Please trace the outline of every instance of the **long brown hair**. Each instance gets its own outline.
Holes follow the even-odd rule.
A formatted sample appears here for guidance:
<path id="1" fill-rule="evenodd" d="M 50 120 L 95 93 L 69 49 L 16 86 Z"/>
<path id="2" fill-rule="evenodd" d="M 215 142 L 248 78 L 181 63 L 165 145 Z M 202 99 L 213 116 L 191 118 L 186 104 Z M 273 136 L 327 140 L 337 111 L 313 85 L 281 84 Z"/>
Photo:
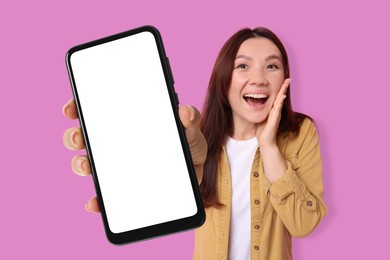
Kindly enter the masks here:
<path id="1" fill-rule="evenodd" d="M 219 208 L 222 204 L 219 203 L 217 193 L 217 184 L 218 162 L 222 148 L 228 135 L 233 134 L 233 124 L 232 111 L 228 101 L 227 94 L 231 84 L 231 78 L 234 67 L 234 61 L 240 46 L 246 40 L 251 38 L 262 37 L 271 40 L 279 49 L 281 53 L 284 70 L 284 78 L 290 77 L 288 58 L 287 53 L 283 45 L 279 39 L 273 32 L 266 28 L 259 27 L 252 30 L 248 28 L 242 29 L 229 38 L 222 48 L 218 56 L 212 71 L 200 124 L 200 128 L 206 139 L 208 146 L 208 153 L 206 161 L 204 165 L 204 172 L 202 181 L 200 188 L 205 207 L 214 206 Z M 306 116 L 302 114 L 294 112 L 291 105 L 290 92 L 288 88 L 281 113 L 281 119 L 278 130 L 279 134 L 292 133 L 293 136 L 298 134 L 301 123 Z"/>

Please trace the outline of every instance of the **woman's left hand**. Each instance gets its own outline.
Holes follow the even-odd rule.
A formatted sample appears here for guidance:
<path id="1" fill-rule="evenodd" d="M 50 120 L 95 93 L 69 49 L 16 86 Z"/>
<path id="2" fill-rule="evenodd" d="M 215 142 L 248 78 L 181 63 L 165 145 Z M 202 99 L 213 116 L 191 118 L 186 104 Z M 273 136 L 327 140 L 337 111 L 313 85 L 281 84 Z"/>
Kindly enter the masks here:
<path id="1" fill-rule="evenodd" d="M 281 112 L 283 105 L 284 100 L 286 97 L 286 91 L 290 84 L 291 80 L 290 78 L 286 78 L 283 83 L 276 98 L 265 123 L 259 125 L 256 131 L 256 135 L 258 139 L 259 147 L 264 148 L 274 146 L 276 146 L 276 141 L 277 133 L 281 116 Z"/>

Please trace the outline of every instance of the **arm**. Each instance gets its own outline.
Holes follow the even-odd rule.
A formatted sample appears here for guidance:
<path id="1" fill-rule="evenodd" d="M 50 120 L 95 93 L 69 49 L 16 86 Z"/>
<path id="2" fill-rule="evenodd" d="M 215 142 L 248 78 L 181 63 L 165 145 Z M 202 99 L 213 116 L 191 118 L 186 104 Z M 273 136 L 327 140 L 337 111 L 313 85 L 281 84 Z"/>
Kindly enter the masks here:
<path id="1" fill-rule="evenodd" d="M 266 193 L 269 197 L 273 207 L 292 236 L 298 237 L 302 237 L 312 232 L 327 212 L 323 199 L 322 166 L 317 133 L 313 123 L 309 120 L 304 120 L 298 137 L 292 141 L 291 150 L 287 150 L 288 159 L 283 157 L 276 143 L 277 131 L 281 117 L 281 111 L 286 92 L 291 80 L 286 78 L 281 87 L 265 124 L 260 124 L 257 130 L 257 134 L 264 172 L 264 181 L 266 184 Z"/>
<path id="2" fill-rule="evenodd" d="M 301 128 L 301 132 L 294 142 L 294 156 L 286 158 L 285 162 L 287 167 L 282 176 L 274 182 L 266 182 L 266 193 L 269 197 L 273 207 L 292 236 L 297 237 L 302 237 L 310 234 L 327 213 L 327 209 L 323 200 L 322 164 L 318 139 L 318 135 L 314 125 L 310 120 L 305 120 Z M 265 170 L 267 162 L 264 159 L 263 164 Z"/>

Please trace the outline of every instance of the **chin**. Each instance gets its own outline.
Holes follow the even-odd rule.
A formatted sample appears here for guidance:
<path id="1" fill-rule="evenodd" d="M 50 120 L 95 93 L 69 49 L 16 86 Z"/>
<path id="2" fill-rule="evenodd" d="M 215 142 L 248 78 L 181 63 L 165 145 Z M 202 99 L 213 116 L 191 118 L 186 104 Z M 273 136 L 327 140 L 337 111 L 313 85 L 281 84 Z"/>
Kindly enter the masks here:
<path id="1" fill-rule="evenodd" d="M 268 114 L 266 115 L 257 116 L 253 116 L 247 121 L 249 121 L 255 124 L 259 124 L 264 123 L 267 119 L 268 118 Z"/>

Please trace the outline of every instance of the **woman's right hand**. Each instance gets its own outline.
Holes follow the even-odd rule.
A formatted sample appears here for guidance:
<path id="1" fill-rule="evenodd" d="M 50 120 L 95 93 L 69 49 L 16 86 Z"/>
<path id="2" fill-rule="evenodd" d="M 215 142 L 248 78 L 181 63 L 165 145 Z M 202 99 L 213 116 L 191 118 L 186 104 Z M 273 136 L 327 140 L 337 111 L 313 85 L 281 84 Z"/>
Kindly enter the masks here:
<path id="1" fill-rule="evenodd" d="M 199 185 L 201 183 L 203 175 L 203 167 L 207 154 L 207 144 L 205 139 L 199 128 L 200 114 L 198 110 L 191 106 L 179 106 L 179 113 L 180 119 L 185 128 L 186 134 L 190 149 L 197 177 Z M 74 127 L 66 130 L 63 137 L 64 145 L 71 150 L 80 150 L 85 148 L 81 130 L 80 127 Z M 81 176 L 87 176 L 91 174 L 91 170 L 89 161 L 86 155 L 77 155 L 73 157 L 71 164 L 73 172 Z M 73 99 L 71 99 L 63 106 L 63 114 L 70 119 L 77 119 L 78 116 L 75 104 Z M 100 213 L 96 195 L 85 204 L 85 209 L 89 212 Z"/>

